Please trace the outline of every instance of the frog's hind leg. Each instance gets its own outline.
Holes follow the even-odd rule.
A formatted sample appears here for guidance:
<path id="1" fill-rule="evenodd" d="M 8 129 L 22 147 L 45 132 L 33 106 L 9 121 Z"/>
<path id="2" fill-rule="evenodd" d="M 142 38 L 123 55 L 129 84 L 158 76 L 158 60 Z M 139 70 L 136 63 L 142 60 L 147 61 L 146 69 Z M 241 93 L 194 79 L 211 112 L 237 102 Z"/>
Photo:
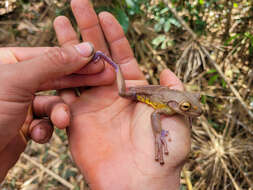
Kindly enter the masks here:
<path id="1" fill-rule="evenodd" d="M 163 112 L 162 110 L 157 110 L 153 112 L 151 116 L 151 121 L 153 132 L 155 139 L 155 160 L 159 162 L 162 166 L 164 163 L 163 154 L 164 154 L 168 155 L 169 151 L 168 150 L 167 140 L 170 140 L 169 134 L 170 133 L 166 130 L 162 129 L 161 125 L 160 114 L 164 113 Z M 168 138 L 169 136 L 169 139 L 166 138 Z"/>
<path id="2" fill-rule="evenodd" d="M 133 90 L 126 90 L 126 86 L 125 81 L 120 67 L 118 64 L 118 69 L 116 71 L 116 77 L 118 90 L 119 96 L 126 98 L 129 98 L 135 100 L 136 98 L 136 92 Z"/>
<path id="3" fill-rule="evenodd" d="M 119 96 L 126 98 L 136 99 L 136 94 L 135 92 L 127 91 L 126 88 L 125 80 L 124 79 L 120 66 L 113 61 L 110 57 L 106 56 L 103 52 L 99 51 L 96 51 L 91 61 L 96 62 L 101 59 L 101 60 L 105 61 L 111 65 L 115 70 L 116 74 L 117 85 L 119 94 Z"/>

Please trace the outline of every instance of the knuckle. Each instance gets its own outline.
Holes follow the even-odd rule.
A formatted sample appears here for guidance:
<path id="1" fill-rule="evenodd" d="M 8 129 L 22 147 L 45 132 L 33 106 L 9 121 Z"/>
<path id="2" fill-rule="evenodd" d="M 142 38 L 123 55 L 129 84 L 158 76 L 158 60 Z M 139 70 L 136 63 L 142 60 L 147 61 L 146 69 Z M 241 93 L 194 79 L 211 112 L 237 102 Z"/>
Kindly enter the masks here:
<path id="1" fill-rule="evenodd" d="M 49 51 L 46 52 L 46 57 L 50 63 L 54 64 L 55 66 L 65 64 L 67 63 L 67 57 L 66 57 L 61 49 L 62 48 L 56 47 L 51 48 Z"/>

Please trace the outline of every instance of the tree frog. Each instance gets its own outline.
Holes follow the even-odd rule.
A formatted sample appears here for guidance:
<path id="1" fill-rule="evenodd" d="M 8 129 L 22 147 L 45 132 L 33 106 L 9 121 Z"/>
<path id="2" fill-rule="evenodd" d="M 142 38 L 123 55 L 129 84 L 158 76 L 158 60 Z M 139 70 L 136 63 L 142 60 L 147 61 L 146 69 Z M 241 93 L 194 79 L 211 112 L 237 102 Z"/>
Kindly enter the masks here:
<path id="1" fill-rule="evenodd" d="M 200 99 L 200 94 L 185 91 L 173 90 L 168 87 L 164 86 L 156 85 L 151 85 L 132 87 L 126 88 L 125 81 L 119 65 L 117 64 L 102 52 L 100 51 L 96 51 L 92 60 L 94 63 L 100 59 L 104 60 L 108 63 L 115 69 L 116 73 L 116 77 L 119 96 L 144 103 L 154 108 L 154 111 L 151 115 L 151 123 L 153 131 L 155 144 L 155 160 L 159 162 L 162 166 L 164 164 L 164 160 L 163 156 L 164 154 L 168 155 L 167 141 L 171 141 L 170 135 L 168 130 L 164 130 L 161 125 L 160 115 L 162 114 L 167 115 L 180 114 L 185 116 L 189 123 L 191 128 L 192 122 L 192 117 L 197 117 L 202 114 L 202 110 L 199 99 Z"/>

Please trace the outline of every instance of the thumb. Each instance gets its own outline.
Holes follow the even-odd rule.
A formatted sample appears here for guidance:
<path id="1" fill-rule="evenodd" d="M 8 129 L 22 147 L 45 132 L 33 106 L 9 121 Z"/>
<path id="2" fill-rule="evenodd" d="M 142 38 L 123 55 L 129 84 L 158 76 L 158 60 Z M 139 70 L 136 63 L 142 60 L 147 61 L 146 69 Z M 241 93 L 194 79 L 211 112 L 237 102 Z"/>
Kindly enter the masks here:
<path id="1" fill-rule="evenodd" d="M 15 82 L 18 86 L 23 87 L 32 91 L 36 91 L 41 84 L 49 81 L 63 76 L 68 75 L 80 69 L 84 66 L 91 60 L 94 50 L 92 44 L 86 42 L 73 46 L 73 45 L 62 47 L 55 47 L 51 48 L 40 56 L 34 58 L 27 61 L 22 62 L 15 64 L 7 65 L 10 67 L 9 73 L 13 74 L 10 80 L 15 80 Z"/>

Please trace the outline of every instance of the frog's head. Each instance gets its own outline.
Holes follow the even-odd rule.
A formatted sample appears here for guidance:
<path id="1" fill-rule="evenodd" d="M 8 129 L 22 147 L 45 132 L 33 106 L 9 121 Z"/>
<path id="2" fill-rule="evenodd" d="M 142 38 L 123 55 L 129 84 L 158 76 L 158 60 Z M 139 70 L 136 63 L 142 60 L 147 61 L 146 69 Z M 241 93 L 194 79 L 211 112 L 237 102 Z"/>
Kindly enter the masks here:
<path id="1" fill-rule="evenodd" d="M 174 98 L 167 102 L 167 103 L 171 109 L 180 114 L 191 117 L 197 117 L 201 115 L 203 111 L 201 107 L 200 100 L 201 96 L 199 93 L 183 92 L 184 93 L 180 92 L 176 93 Z"/>

